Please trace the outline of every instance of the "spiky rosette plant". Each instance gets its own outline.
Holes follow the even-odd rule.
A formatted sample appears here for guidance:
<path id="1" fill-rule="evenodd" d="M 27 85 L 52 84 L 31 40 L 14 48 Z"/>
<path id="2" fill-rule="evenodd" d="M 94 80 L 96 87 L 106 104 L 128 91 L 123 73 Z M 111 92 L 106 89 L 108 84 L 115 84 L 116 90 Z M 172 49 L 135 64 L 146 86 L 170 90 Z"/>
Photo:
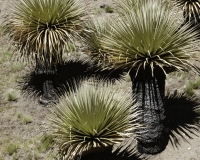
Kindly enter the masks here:
<path id="1" fill-rule="evenodd" d="M 99 18 L 97 19 L 93 19 L 85 23 L 85 28 L 82 35 L 83 37 L 84 43 L 86 47 L 87 53 L 93 58 L 101 64 L 103 62 L 102 59 L 105 59 L 106 54 L 102 51 L 102 47 L 100 41 L 104 34 L 108 34 L 111 28 L 109 24 L 111 23 L 110 19 L 106 18 Z"/>
<path id="2" fill-rule="evenodd" d="M 85 20 L 84 8 L 81 4 L 80 0 L 21 0 L 12 2 L 14 5 L 12 14 L 11 19 L 9 19 L 8 29 L 10 36 L 14 41 L 16 47 L 19 51 L 16 55 L 18 59 L 22 59 L 30 64 L 35 65 L 36 63 L 36 68 L 37 74 L 45 74 L 45 79 L 43 85 L 43 98 L 50 101 L 55 99 L 53 83 L 52 76 L 59 68 L 58 66 L 62 63 L 62 57 L 67 48 L 71 48 L 69 46 L 75 43 L 75 39 L 79 34 L 81 30 L 84 18 Z"/>
<path id="3" fill-rule="evenodd" d="M 81 5 L 80 0 L 20 0 L 18 1 L 14 1 L 14 7 L 11 19 L 10 18 L 9 29 L 10 34 L 19 50 L 18 54 L 19 58 L 24 59 L 29 62 L 33 60 L 42 68 L 47 71 L 56 65 L 62 63 L 62 56 L 65 50 L 67 45 L 74 44 L 74 36 L 77 36 L 81 30 L 82 23 L 84 18 L 84 7 Z"/>
<path id="4" fill-rule="evenodd" d="M 194 21 L 196 24 L 200 19 L 200 1 L 198 0 L 172 0 L 175 5 L 181 8 L 182 8 L 184 13 L 183 14 L 186 21 Z"/>
<path id="5" fill-rule="evenodd" d="M 177 23 L 177 18 L 167 3 L 163 3 L 162 0 L 135 0 L 136 8 L 125 14 L 111 24 L 111 29 L 109 34 L 104 34 L 100 40 L 103 52 L 107 54 L 105 60 L 107 64 L 115 69 L 118 68 L 123 68 L 128 70 L 132 80 L 132 85 L 133 93 L 137 93 L 137 101 L 140 102 L 140 108 L 144 111 L 140 121 L 147 127 L 143 130 L 141 130 L 141 137 L 138 141 L 138 149 L 140 152 L 153 154 L 163 151 L 167 142 L 164 125 L 165 120 L 163 99 L 165 91 L 165 84 L 166 74 L 175 71 L 183 70 L 188 71 L 192 70 L 196 72 L 199 72 L 193 61 L 197 58 L 193 56 L 196 52 L 195 46 L 197 46 L 198 41 L 196 32 L 189 28 L 189 23 L 180 28 L 181 24 Z"/>
<path id="6" fill-rule="evenodd" d="M 79 88 L 76 86 L 74 91 L 71 91 L 60 97 L 60 101 L 53 110 L 52 123 L 52 127 L 54 130 L 55 140 L 59 146 L 60 155 L 65 159 L 73 159 L 75 156 L 80 155 L 85 151 L 96 148 L 109 146 L 119 142 L 123 141 L 125 137 L 133 137 L 135 131 L 140 125 L 135 122 L 139 113 L 137 109 L 137 104 L 132 101 L 128 92 L 113 85 L 99 80 L 90 80 L 92 81 L 87 81 L 80 86 Z"/>
<path id="7" fill-rule="evenodd" d="M 149 67 L 151 70 L 151 74 L 153 75 L 156 68 L 160 68 L 164 73 L 179 70 L 189 71 L 190 70 L 196 70 L 196 68 L 190 60 L 193 60 L 192 55 L 197 52 L 194 47 L 195 42 L 198 36 L 192 29 L 188 30 L 189 25 L 185 25 L 179 30 L 180 25 L 177 21 L 176 16 L 170 9 L 167 4 L 163 5 L 159 0 L 155 0 L 151 2 L 147 0 L 145 0 L 137 3 L 135 11 L 134 10 L 129 14 L 127 14 L 123 17 L 119 18 L 117 22 L 112 25 L 110 34 L 104 35 L 104 38 L 101 39 L 101 45 L 103 46 L 103 50 L 109 55 L 108 61 L 110 61 L 117 67 L 127 68 L 135 71 L 136 75 L 141 70 Z"/>

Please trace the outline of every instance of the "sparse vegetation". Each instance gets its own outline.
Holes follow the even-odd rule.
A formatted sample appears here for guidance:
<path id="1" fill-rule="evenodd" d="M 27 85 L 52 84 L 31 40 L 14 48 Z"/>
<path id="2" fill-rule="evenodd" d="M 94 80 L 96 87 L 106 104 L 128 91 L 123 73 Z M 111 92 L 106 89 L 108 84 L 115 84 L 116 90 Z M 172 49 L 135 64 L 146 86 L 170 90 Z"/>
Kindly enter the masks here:
<path id="1" fill-rule="evenodd" d="M 93 13 L 96 15 L 100 15 L 102 12 L 100 8 L 95 7 L 93 10 Z"/>
<path id="2" fill-rule="evenodd" d="M 23 124 L 27 124 L 32 122 L 32 116 L 28 115 L 24 115 L 21 113 L 17 113 L 17 117 Z"/>
<path id="3" fill-rule="evenodd" d="M 39 159 L 46 159 L 53 160 L 56 155 L 56 153 L 52 150 L 51 149 L 53 140 L 53 136 L 50 134 L 44 134 L 43 136 L 39 136 L 33 137 L 25 141 L 23 145 L 23 149 L 22 147 L 21 150 L 24 150 L 26 154 L 25 153 L 26 160 Z"/>
<path id="4" fill-rule="evenodd" d="M 200 78 L 196 79 L 194 82 L 190 81 L 189 81 L 184 90 L 187 95 L 189 96 L 193 96 L 195 94 L 194 90 L 197 89 L 199 89 L 200 85 Z"/>
<path id="5" fill-rule="evenodd" d="M 32 122 L 32 117 L 28 115 L 26 116 L 24 116 L 22 120 L 23 124 L 27 124 Z"/>
<path id="6" fill-rule="evenodd" d="M 18 160 L 18 157 L 16 153 L 15 152 L 12 156 L 12 160 Z"/>
<path id="7" fill-rule="evenodd" d="M 109 5 L 106 5 L 104 9 L 106 13 L 113 13 L 114 12 L 114 8 Z"/>
<path id="8" fill-rule="evenodd" d="M 10 61 L 12 56 L 12 52 L 7 48 L 0 48 L 0 63 L 1 65 L 8 61 Z"/>
<path id="9" fill-rule="evenodd" d="M 17 93 L 17 91 L 13 89 L 9 89 L 5 95 L 5 99 L 8 101 L 16 101 L 19 97 L 19 93 Z"/>
<path id="10" fill-rule="evenodd" d="M 40 143 L 41 144 L 37 146 L 37 150 L 40 152 L 43 152 L 49 150 L 52 146 L 54 137 L 55 136 L 46 134 L 41 138 Z"/>
<path id="11" fill-rule="evenodd" d="M 185 89 L 185 93 L 189 96 L 193 96 L 194 94 L 193 88 L 190 82 L 186 87 Z"/>
<path id="12" fill-rule="evenodd" d="M 24 63 L 22 62 L 14 62 L 13 64 L 12 62 L 11 69 L 14 71 L 12 72 L 17 72 L 21 71 L 24 67 Z"/>
<path id="13" fill-rule="evenodd" d="M 10 155 L 12 155 L 17 152 L 17 151 L 19 148 L 19 144 L 12 142 L 14 143 L 10 142 L 12 143 L 8 143 L 6 147 L 6 153 Z"/>
<path id="14" fill-rule="evenodd" d="M 35 159 L 37 159 L 35 160 L 40 159 L 40 152 L 34 150 L 30 153 L 28 153 L 27 157 L 26 155 L 26 160 L 31 160 Z"/>

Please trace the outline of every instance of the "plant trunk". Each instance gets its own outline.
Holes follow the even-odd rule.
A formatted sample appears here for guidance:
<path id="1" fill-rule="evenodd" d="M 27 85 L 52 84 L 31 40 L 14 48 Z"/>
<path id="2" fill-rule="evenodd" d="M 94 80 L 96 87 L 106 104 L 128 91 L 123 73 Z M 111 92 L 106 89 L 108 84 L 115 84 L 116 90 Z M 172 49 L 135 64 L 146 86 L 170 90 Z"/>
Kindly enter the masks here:
<path id="1" fill-rule="evenodd" d="M 42 67 L 41 66 L 40 64 L 36 62 L 36 71 L 38 75 L 40 75 L 44 76 L 44 80 L 42 88 L 43 90 L 42 92 L 43 94 L 40 99 L 39 102 L 40 104 L 47 105 L 52 102 L 56 102 L 57 101 L 54 91 L 54 84 L 53 86 L 54 81 L 54 77 L 57 71 L 57 68 L 55 67 L 50 68 L 46 68 L 46 69 Z"/>
<path id="2" fill-rule="evenodd" d="M 132 86 L 133 94 L 136 95 L 137 102 L 139 102 L 139 106 L 142 111 L 143 111 L 142 115 L 139 119 L 140 123 L 145 127 L 139 130 L 138 145 L 138 151 L 141 153 L 151 154 L 155 154 L 159 153 L 164 150 L 168 142 L 167 134 L 165 132 L 164 119 L 165 121 L 164 109 L 164 105 L 163 101 L 165 89 L 165 77 L 164 73 L 154 76 L 151 75 L 151 72 L 146 74 L 142 72 L 142 75 L 138 75 L 136 78 L 132 78 Z"/>
<path id="3" fill-rule="evenodd" d="M 52 82 L 53 84 L 52 80 L 45 80 L 43 84 L 43 98 L 47 100 L 54 100 L 55 98 L 54 92 L 54 88 Z"/>

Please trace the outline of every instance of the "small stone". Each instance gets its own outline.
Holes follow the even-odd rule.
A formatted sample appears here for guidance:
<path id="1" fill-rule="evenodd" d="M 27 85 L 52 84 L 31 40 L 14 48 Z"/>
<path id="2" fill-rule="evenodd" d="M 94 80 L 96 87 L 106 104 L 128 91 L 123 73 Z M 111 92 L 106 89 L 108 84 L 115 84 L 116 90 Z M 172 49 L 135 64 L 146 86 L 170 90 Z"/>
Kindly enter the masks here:
<path id="1" fill-rule="evenodd" d="M 107 6 L 104 4 L 99 6 L 101 7 L 99 8 L 105 8 Z"/>
<path id="2" fill-rule="evenodd" d="M 188 147 L 188 151 L 189 150 L 192 148 Z"/>

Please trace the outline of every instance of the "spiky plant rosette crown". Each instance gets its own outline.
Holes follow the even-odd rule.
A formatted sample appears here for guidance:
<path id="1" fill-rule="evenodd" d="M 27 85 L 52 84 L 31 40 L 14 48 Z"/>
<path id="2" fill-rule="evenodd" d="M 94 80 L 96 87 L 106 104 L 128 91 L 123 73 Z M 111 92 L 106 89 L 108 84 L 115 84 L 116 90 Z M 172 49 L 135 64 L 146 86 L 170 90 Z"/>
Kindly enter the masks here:
<path id="1" fill-rule="evenodd" d="M 137 110 L 137 104 L 133 102 L 131 97 L 130 99 L 130 93 L 113 85 L 104 82 L 99 79 L 96 83 L 94 79 L 89 81 L 85 81 L 80 87 L 81 88 L 76 87 L 75 91 L 71 91 L 60 97 L 59 102 L 56 107 L 53 111 L 52 122 L 52 128 L 54 129 L 55 141 L 59 144 L 60 154 L 67 159 L 71 159 L 75 156 L 82 153 L 83 151 L 87 151 L 92 148 L 109 146 L 122 141 L 126 137 L 131 137 L 134 135 L 134 131 L 139 127 L 139 124 L 135 122 L 139 113 Z"/>
<path id="2" fill-rule="evenodd" d="M 175 5 L 183 9 L 185 18 L 189 18 L 189 20 L 195 20 L 196 23 L 200 18 L 200 1 L 198 0 L 172 0 Z"/>
<path id="3" fill-rule="evenodd" d="M 102 47 L 100 41 L 104 34 L 108 34 L 109 30 L 110 32 L 111 26 L 110 28 L 111 19 L 107 18 L 99 18 L 97 19 L 93 19 L 85 23 L 85 28 L 83 32 L 83 37 L 84 43 L 87 48 L 87 53 L 93 58 L 101 63 L 102 61 L 102 59 L 104 59 L 106 55 L 102 50 Z"/>
<path id="4" fill-rule="evenodd" d="M 81 5 L 80 0 L 20 0 L 14 2 L 14 7 L 12 16 L 10 20 L 9 27 L 9 31 L 11 36 L 19 49 L 20 53 L 18 53 L 20 58 L 28 60 L 36 60 L 43 67 L 49 67 L 58 63 L 61 63 L 62 59 L 62 55 L 65 50 L 65 46 L 69 44 L 74 44 L 74 36 L 78 34 L 81 29 L 82 24 L 84 17 L 84 7 Z"/>
<path id="5" fill-rule="evenodd" d="M 197 69 L 191 61 L 195 59 L 193 57 L 196 52 L 195 45 L 197 41 L 197 34 L 192 30 L 194 29 L 189 29 L 189 23 L 180 28 L 181 24 L 177 23 L 176 15 L 172 12 L 167 3 L 164 3 L 160 0 L 141 0 L 143 1 L 136 0 L 136 9 L 134 9 L 130 12 L 123 16 L 119 17 L 119 19 L 114 23 L 111 26 L 110 34 L 104 35 L 101 41 L 104 50 L 107 54 L 108 60 L 107 58 L 108 64 L 112 64 L 114 68 L 120 67 L 135 71 L 136 74 L 141 69 L 151 68 L 152 73 L 158 68 L 161 68 L 164 73 L 173 71 L 180 70 L 188 71 L 192 69 L 196 71 Z"/>

